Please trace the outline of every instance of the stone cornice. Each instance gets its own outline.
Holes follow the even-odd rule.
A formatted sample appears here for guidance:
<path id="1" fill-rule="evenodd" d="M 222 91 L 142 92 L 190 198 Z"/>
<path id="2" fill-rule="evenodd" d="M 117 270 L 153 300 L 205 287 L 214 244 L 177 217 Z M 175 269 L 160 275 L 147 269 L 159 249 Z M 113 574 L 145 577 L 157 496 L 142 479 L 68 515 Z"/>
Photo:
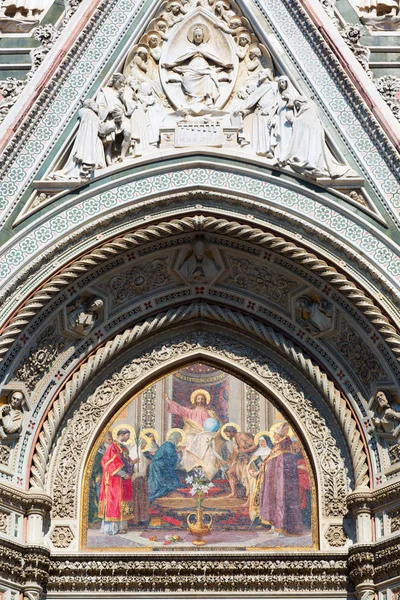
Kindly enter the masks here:
<path id="1" fill-rule="evenodd" d="M 52 504 L 52 499 L 44 491 L 33 488 L 27 492 L 7 485 L 2 482 L 0 486 L 0 502 L 4 504 L 8 507 L 12 507 L 25 513 L 29 512 L 30 510 L 47 512 L 50 511 Z"/>
<path id="2" fill-rule="evenodd" d="M 381 509 L 386 505 L 396 501 L 400 502 L 400 482 L 396 482 L 380 488 L 373 491 L 369 490 L 355 492 L 349 495 L 347 499 L 347 503 L 349 510 L 358 510 L 364 508 L 371 509 Z"/>
<path id="3" fill-rule="evenodd" d="M 319 591 L 342 592 L 348 589 L 349 583 L 346 555 L 309 553 L 283 554 L 271 556 L 261 552 L 256 556 L 247 557 L 204 555 L 194 558 L 180 555 L 168 557 L 140 557 L 112 556 L 80 556 L 78 561 L 76 556 L 64 556 L 51 561 L 47 591 L 54 592 L 68 589 L 74 592 L 84 591 L 157 593 L 198 593 L 239 592 L 282 591 Z"/>
<path id="4" fill-rule="evenodd" d="M 41 586 L 47 581 L 48 573 L 50 562 L 50 550 L 42 546 L 25 546 L 6 540 L 2 540 L 0 546 L 0 576 L 11 581 L 16 584 L 22 586 L 26 583 L 34 582 Z"/>

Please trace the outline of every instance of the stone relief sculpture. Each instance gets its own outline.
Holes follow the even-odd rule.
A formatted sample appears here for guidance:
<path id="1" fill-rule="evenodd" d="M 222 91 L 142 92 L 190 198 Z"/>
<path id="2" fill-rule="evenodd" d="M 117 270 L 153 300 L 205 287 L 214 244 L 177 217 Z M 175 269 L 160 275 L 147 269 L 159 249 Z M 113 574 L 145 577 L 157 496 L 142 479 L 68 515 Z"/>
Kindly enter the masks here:
<path id="1" fill-rule="evenodd" d="M 174 0 L 165 3 L 128 55 L 122 73 L 114 73 L 108 84 L 101 88 L 95 100 L 87 100 L 79 114 L 80 124 L 75 142 L 64 167 L 50 174 L 47 178 L 58 180 L 86 180 L 116 163 L 150 155 L 153 151 L 197 146 L 241 148 L 246 154 L 257 155 L 265 160 L 265 164 L 313 179 L 331 179 L 357 176 L 349 166 L 340 162 L 330 149 L 316 105 L 297 90 L 287 77 L 276 72 L 272 58 L 266 47 L 259 43 L 246 18 L 238 14 L 236 5 L 226 0 Z"/>
<path id="2" fill-rule="evenodd" d="M 312 334 L 318 334 L 323 333 L 331 329 L 333 320 L 333 307 L 332 303 L 316 294 L 308 296 L 302 296 L 296 300 L 296 316 L 298 323 Z"/>
<path id="3" fill-rule="evenodd" d="M 376 393 L 375 398 L 377 405 L 376 411 L 379 416 L 377 417 L 373 417 L 372 420 L 377 430 L 383 434 L 392 434 L 395 429 L 400 425 L 400 412 L 391 408 L 387 395 L 381 390 Z"/>
<path id="4" fill-rule="evenodd" d="M 27 33 L 38 24 L 42 13 L 50 7 L 51 0 L 2 0 L 0 7 L 0 31 L 4 33 Z"/>
<path id="5" fill-rule="evenodd" d="M 179 267 L 178 270 L 179 275 L 188 283 L 205 283 L 212 284 L 221 273 L 221 266 L 219 265 L 213 252 L 208 246 L 206 241 L 199 238 L 192 243 L 192 247 Z"/>
<path id="6" fill-rule="evenodd" d="M 101 122 L 99 115 L 99 105 L 93 100 L 86 100 L 79 112 L 79 127 L 77 135 L 67 163 L 63 169 L 53 174 L 54 179 L 79 179 L 84 180 L 89 179 L 93 174 L 95 169 L 100 169 L 105 168 L 106 164 L 105 153 L 104 148 L 106 139 L 111 137 L 116 129 L 116 125 L 113 121 L 106 124 Z"/>
<path id="7" fill-rule="evenodd" d="M 400 13 L 399 0 L 358 0 L 356 3 L 361 16 L 361 21 L 366 24 L 371 26 L 375 29 L 380 30 L 385 30 L 398 29 L 400 24 Z"/>
<path id="8" fill-rule="evenodd" d="M 100 298 L 94 298 L 87 300 L 80 298 L 76 303 L 67 307 L 67 328 L 71 331 L 82 336 L 87 336 L 92 330 L 101 317 L 104 306 L 104 301 Z"/>
<path id="9" fill-rule="evenodd" d="M 13 391 L 6 405 L 0 406 L 0 441 L 8 436 L 19 433 L 21 429 L 23 414 L 22 407 L 25 397 L 23 393 L 19 391 Z"/>

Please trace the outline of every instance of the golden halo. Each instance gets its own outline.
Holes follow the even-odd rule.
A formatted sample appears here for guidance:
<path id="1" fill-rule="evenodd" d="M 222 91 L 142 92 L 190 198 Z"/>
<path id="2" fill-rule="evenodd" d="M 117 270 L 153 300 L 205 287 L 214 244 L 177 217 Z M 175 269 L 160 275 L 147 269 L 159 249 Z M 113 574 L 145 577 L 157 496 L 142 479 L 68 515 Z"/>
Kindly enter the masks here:
<path id="1" fill-rule="evenodd" d="M 234 426 L 237 430 L 237 432 L 241 432 L 241 428 L 237 423 L 231 422 L 227 422 L 229 423 L 224 424 L 220 431 L 221 432 L 221 436 L 227 441 L 230 441 L 231 437 L 230 439 L 225 433 L 225 431 L 226 427 L 230 426 Z"/>
<path id="2" fill-rule="evenodd" d="M 122 424 L 115 426 L 112 430 L 113 440 L 116 441 L 117 439 L 117 432 L 121 429 L 126 429 L 130 431 L 130 436 L 126 443 L 124 444 L 128 446 L 131 445 L 135 442 L 136 438 L 136 436 L 135 431 L 133 426 L 129 424 Z"/>
<path id="3" fill-rule="evenodd" d="M 289 428 L 287 433 L 286 436 L 291 438 L 295 435 L 291 426 L 285 421 L 279 421 L 281 422 L 274 423 L 271 427 L 269 432 L 269 436 L 270 436 L 272 442 L 274 442 L 273 436 L 279 428 L 286 424 Z"/>
<path id="4" fill-rule="evenodd" d="M 166 435 L 166 441 L 169 441 L 169 438 L 171 434 L 175 432 L 179 432 L 180 433 L 182 437 L 181 444 L 184 444 L 186 440 L 186 435 L 184 431 L 182 429 L 178 428 L 173 428 L 169 430 Z"/>
<path id="5" fill-rule="evenodd" d="M 210 403 L 211 399 L 210 394 L 207 390 L 201 389 L 197 389 L 191 394 L 190 399 L 191 404 L 193 404 L 194 405 L 196 397 L 201 394 L 205 396 L 207 406 Z"/>
<path id="6" fill-rule="evenodd" d="M 147 437 L 147 434 L 151 433 L 152 434 L 153 434 L 157 443 L 159 442 L 159 433 L 153 428 L 144 428 L 140 433 L 139 438 L 142 439 L 144 438 L 142 437 Z"/>
<path id="7" fill-rule="evenodd" d="M 150 433 L 154 435 L 155 441 L 158 445 L 159 441 L 159 434 L 155 429 L 151 428 L 146 428 L 141 431 L 138 438 L 146 442 L 146 444 L 142 451 L 145 452 L 151 447 L 151 441 L 148 439 L 146 434 L 150 434 Z"/>
<path id="8" fill-rule="evenodd" d="M 259 443 L 259 441 L 262 436 L 267 436 L 269 437 L 270 435 L 268 431 L 259 431 L 254 437 L 254 442 L 257 446 Z"/>
<path id="9" fill-rule="evenodd" d="M 208 27 L 205 24 L 201 23 L 196 23 L 190 28 L 187 36 L 189 41 L 193 43 L 193 35 L 194 31 L 197 27 L 202 29 L 204 34 L 204 38 L 203 39 L 204 43 L 208 42 L 210 38 L 210 31 Z"/>

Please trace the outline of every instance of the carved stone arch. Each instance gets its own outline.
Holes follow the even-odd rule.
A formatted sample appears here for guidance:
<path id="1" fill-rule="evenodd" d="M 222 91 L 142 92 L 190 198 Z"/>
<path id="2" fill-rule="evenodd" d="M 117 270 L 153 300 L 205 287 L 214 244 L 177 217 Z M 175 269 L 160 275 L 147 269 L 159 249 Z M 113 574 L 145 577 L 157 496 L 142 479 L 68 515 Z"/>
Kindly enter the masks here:
<path id="1" fill-rule="evenodd" d="M 77 524 L 80 511 L 79 488 L 86 459 L 95 435 L 124 401 L 142 389 L 148 383 L 178 366 L 199 359 L 207 360 L 245 380 L 265 395 L 271 395 L 302 432 L 313 458 L 320 488 L 319 501 L 321 505 L 321 526 L 341 522 L 347 512 L 346 499 L 349 490 L 346 470 L 340 448 L 340 440 L 334 439 L 330 423 L 320 413 L 322 406 L 305 379 L 294 372 L 286 362 L 265 354 L 259 344 L 252 345 L 250 341 L 238 342 L 222 330 L 216 334 L 215 329 L 204 328 L 200 331 L 194 322 L 193 333 L 174 330 L 174 334 L 151 340 L 114 363 L 110 369 L 103 370 L 99 379 L 93 381 L 80 397 L 80 402 L 61 429 L 54 449 L 46 485 L 53 496 L 52 520 L 59 525 L 65 519 Z"/>
<path id="2" fill-rule="evenodd" d="M 373 298 L 363 290 L 359 282 L 355 282 L 346 273 L 313 249 L 309 249 L 305 239 L 303 244 L 296 243 L 290 238 L 285 238 L 271 226 L 264 224 L 263 228 L 229 218 L 212 216 L 206 213 L 175 218 L 165 221 L 155 218 L 153 224 L 117 236 L 105 243 L 99 243 L 90 251 L 84 254 L 61 270 L 38 287 L 33 293 L 12 315 L 0 335 L 0 355 L 4 356 L 9 350 L 15 340 L 38 313 L 47 306 L 50 301 L 84 274 L 122 252 L 138 247 L 147 242 L 165 238 L 184 232 L 198 231 L 216 232 L 268 248 L 290 258 L 306 269 L 322 278 L 346 297 L 357 309 L 361 311 L 382 336 L 397 358 L 400 351 L 400 334 L 395 320 L 389 317 L 386 309 L 380 309 L 379 298 Z"/>
<path id="3" fill-rule="evenodd" d="M 81 366 L 55 402 L 47 417 L 39 437 L 33 460 L 31 482 L 32 487 L 43 486 L 51 448 L 56 434 L 72 406 L 76 406 L 76 399 L 87 387 L 99 371 L 111 368 L 106 364 L 117 356 L 117 361 L 122 362 L 126 352 L 132 352 L 135 348 L 129 349 L 129 344 L 134 341 L 140 344 L 141 337 L 148 335 L 152 337 L 169 325 L 182 323 L 188 320 L 192 323 L 194 318 L 211 316 L 213 320 L 222 324 L 235 323 L 245 334 L 269 344 L 282 352 L 296 364 L 295 368 L 312 381 L 313 387 L 318 389 L 318 393 L 325 398 L 325 402 L 340 424 L 341 433 L 346 441 L 351 455 L 353 485 L 358 489 L 364 488 L 368 483 L 368 470 L 366 456 L 356 423 L 341 394 L 312 361 L 303 355 L 301 351 L 281 335 L 253 319 L 232 311 L 224 311 L 217 307 L 210 307 L 204 304 L 191 307 L 185 307 L 156 317 L 115 338 L 106 344 L 105 348 L 91 356 L 88 361 Z M 71 482 L 58 488 L 71 489 Z M 313 427 L 311 418 L 308 425 Z M 203 325 L 198 320 L 200 330 Z M 111 378 L 115 385 L 115 378 Z"/>

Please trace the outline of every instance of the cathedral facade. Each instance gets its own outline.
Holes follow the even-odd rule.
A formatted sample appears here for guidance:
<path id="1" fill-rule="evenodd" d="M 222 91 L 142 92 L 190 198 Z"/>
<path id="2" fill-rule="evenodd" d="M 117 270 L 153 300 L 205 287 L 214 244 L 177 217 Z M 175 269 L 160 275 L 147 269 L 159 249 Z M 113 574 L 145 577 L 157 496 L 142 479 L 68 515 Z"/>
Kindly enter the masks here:
<path id="1" fill-rule="evenodd" d="M 400 156 L 400 16 L 398 0 L 90 0 L 51 3 L 45 0 L 3 0 L 0 9 L 0 212 L 1 224 L 0 295 L 0 600 L 41 600 L 106 598 L 251 596 L 315 599 L 400 600 Z"/>

